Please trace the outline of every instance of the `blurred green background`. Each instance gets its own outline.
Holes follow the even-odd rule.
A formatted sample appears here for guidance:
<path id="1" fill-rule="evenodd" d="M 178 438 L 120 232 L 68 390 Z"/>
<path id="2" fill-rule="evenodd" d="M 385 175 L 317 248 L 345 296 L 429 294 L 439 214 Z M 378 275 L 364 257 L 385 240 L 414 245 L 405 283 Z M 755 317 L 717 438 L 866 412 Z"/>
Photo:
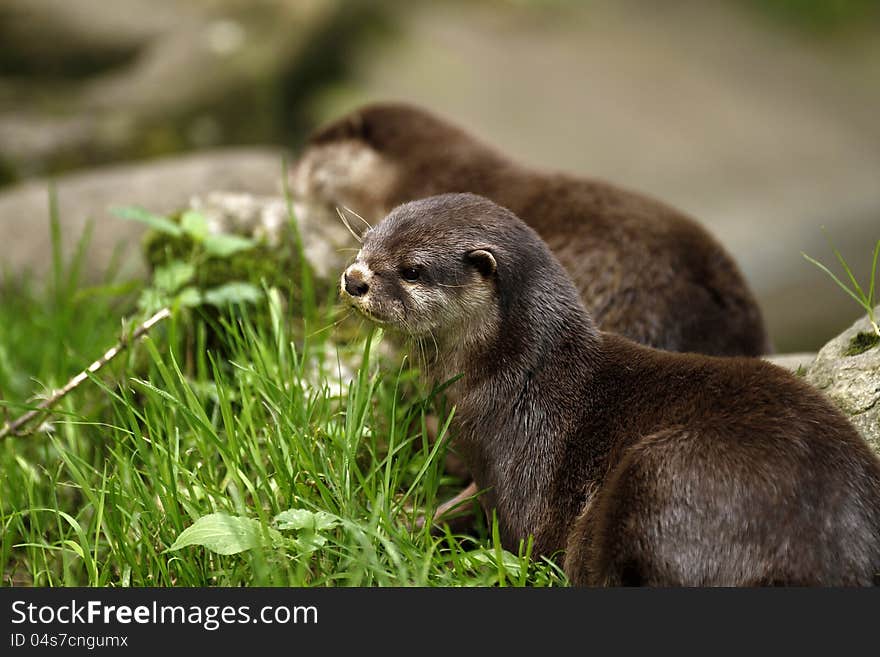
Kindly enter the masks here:
<path id="1" fill-rule="evenodd" d="M 814 350 L 860 315 L 858 307 L 801 256 L 801 250 L 828 263 L 833 259 L 821 227 L 862 277 L 867 275 L 873 243 L 880 235 L 880 4 L 875 0 L 725 0 L 653 2 L 649 0 L 496 0 L 436 2 L 305 0 L 1 0 L 0 5 L 0 234 L 0 260 L 9 275 L 34 266 L 48 241 L 45 217 L 24 201 L 45 192 L 47 175 L 62 180 L 98 166 L 97 179 L 112 180 L 118 205 L 138 200 L 113 169 L 183 153 L 228 153 L 229 147 L 257 148 L 280 160 L 280 148 L 293 154 L 311 128 L 370 99 L 400 99 L 418 102 L 452 119 L 523 161 L 598 177 L 647 192 L 694 215 L 730 248 L 757 292 L 779 351 Z M 263 192 L 277 183 L 253 180 L 265 174 L 245 168 L 232 181 L 216 180 L 216 186 Z M 62 219 L 88 212 L 62 196 Z M 148 190 L 161 206 L 163 188 Z M 109 223 L 97 233 L 117 237 Z"/>

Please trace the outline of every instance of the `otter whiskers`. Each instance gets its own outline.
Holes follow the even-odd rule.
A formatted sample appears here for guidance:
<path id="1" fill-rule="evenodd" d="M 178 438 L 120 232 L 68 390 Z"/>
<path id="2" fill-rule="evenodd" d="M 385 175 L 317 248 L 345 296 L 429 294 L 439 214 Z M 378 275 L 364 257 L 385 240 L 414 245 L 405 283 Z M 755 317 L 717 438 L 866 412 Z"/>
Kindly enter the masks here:
<path id="1" fill-rule="evenodd" d="M 355 232 L 348 220 L 343 213 L 341 209 L 337 206 L 335 209 L 337 214 L 341 220 L 343 224 L 354 238 L 360 243 L 364 243 L 362 237 Z"/>

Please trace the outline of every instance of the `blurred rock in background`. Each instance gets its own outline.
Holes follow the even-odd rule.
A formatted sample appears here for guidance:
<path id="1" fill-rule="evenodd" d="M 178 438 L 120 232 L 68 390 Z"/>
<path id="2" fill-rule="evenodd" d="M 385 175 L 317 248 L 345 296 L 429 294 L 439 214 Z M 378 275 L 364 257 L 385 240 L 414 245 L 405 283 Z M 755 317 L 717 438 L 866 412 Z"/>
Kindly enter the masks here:
<path id="1" fill-rule="evenodd" d="M 0 182 L 93 165 L 221 145 L 259 144 L 293 149 L 309 128 L 370 99 L 408 99 L 436 110 L 526 162 L 603 178 L 649 193 L 694 215 L 730 248 L 757 292 L 779 351 L 815 350 L 860 314 L 858 306 L 800 254 L 801 250 L 831 265 L 833 257 L 820 227 L 845 255 L 859 276 L 866 276 L 873 244 L 880 234 L 880 14 L 875 0 L 674 0 L 658 3 L 647 0 L 423 2 L 364 2 L 272 0 L 5 0 L 0 6 Z M 0 198 L 0 227 L 27 220 L 44 236 L 45 216 L 24 216 Z M 0 249 L 0 262 L 9 262 L 15 246 L 8 239 Z M 121 184 L 115 204 L 136 202 Z M 235 190 L 265 193 L 262 180 L 252 189 L 239 185 Z"/>
<path id="2" fill-rule="evenodd" d="M 217 189 L 258 194 L 279 193 L 284 153 L 279 149 L 241 147 L 230 149 L 210 149 L 196 153 L 141 162 L 103 166 L 62 175 L 53 183 L 63 235 L 62 252 L 66 260 L 77 250 L 79 239 L 91 221 L 91 236 L 85 261 L 85 280 L 93 282 L 101 277 L 112 258 L 120 258 L 122 276 L 142 276 L 146 271 L 140 239 L 145 231 L 145 224 L 120 219 L 111 212 L 114 207 L 139 206 L 160 214 L 169 214 L 186 207 L 193 198 Z M 34 179 L 17 184 L 0 193 L 0 216 L 2 265 L 14 272 L 28 271 L 40 280 L 47 280 L 53 268 L 49 221 L 49 182 L 44 179 Z"/>
<path id="3" fill-rule="evenodd" d="M 100 275 L 118 243 L 124 244 L 126 273 L 143 272 L 138 239 L 144 226 L 118 220 L 109 211 L 112 206 L 141 205 L 159 213 L 186 207 L 191 197 L 218 189 L 259 194 L 279 193 L 285 143 L 296 141 L 311 128 L 301 111 L 302 100 L 328 79 L 337 79 L 354 56 L 350 50 L 360 37 L 382 23 L 383 7 L 376 3 L 329 0 L 113 0 L 4 0 L 0 5 L 0 232 L 0 265 L 15 273 L 26 269 L 42 279 L 51 268 L 48 220 L 48 174 L 56 181 L 66 256 L 72 253 L 88 219 L 95 223 L 85 275 L 91 280 Z M 173 157 L 169 154 L 194 151 L 199 154 Z"/>
<path id="4" fill-rule="evenodd" d="M 278 143 L 297 130 L 302 131 L 297 108 L 323 76 L 338 76 L 345 62 L 353 58 L 348 48 L 379 12 L 367 3 L 336 0 L 113 0 L 5 0 L 0 6 L 0 140 L 5 177 L 23 177 L 111 161 L 138 158 L 224 144 Z"/>

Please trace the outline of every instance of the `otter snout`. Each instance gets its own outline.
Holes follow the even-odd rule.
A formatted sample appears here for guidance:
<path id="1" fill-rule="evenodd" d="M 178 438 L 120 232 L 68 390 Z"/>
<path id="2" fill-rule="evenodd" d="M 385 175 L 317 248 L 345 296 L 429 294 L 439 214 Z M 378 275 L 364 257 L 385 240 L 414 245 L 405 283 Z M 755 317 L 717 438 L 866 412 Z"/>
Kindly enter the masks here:
<path id="1" fill-rule="evenodd" d="M 346 296 L 359 299 L 359 304 L 365 303 L 367 294 L 370 290 L 370 284 L 372 277 L 372 271 L 358 258 L 344 270 L 340 282 L 340 291 Z"/>
<path id="2" fill-rule="evenodd" d="M 369 289 L 369 285 L 365 279 L 361 270 L 351 267 L 344 272 L 344 287 L 346 292 L 350 295 L 356 297 L 364 296 Z"/>

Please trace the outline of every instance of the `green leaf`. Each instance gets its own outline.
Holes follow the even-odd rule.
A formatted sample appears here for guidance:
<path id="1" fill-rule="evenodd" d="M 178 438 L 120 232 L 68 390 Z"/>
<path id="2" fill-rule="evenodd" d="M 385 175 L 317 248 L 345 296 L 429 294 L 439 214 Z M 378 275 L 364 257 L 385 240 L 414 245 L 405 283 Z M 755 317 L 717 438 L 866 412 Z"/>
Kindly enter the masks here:
<path id="1" fill-rule="evenodd" d="M 274 518 L 274 522 L 279 530 L 299 530 L 304 529 L 316 532 L 325 531 L 340 525 L 342 521 L 336 516 L 324 511 L 313 512 L 305 509 L 290 509 L 280 513 Z"/>
<path id="2" fill-rule="evenodd" d="M 112 208 L 111 212 L 121 219 L 137 221 L 143 223 L 160 232 L 177 237 L 181 236 L 183 232 L 182 228 L 170 219 L 166 217 L 154 214 L 142 208 L 134 206 Z"/>
<path id="3" fill-rule="evenodd" d="M 151 314 L 159 310 L 167 305 L 167 297 L 154 288 L 150 287 L 143 290 L 140 295 L 137 303 L 138 309 L 145 313 Z"/>
<path id="4" fill-rule="evenodd" d="M 299 548 L 301 554 L 308 554 L 322 547 L 327 543 L 327 538 L 320 533 L 329 530 L 342 524 L 341 519 L 330 513 L 323 511 L 314 512 L 304 509 L 290 509 L 279 514 L 273 519 L 279 530 L 298 530 L 297 538 L 291 542 Z"/>
<path id="5" fill-rule="evenodd" d="M 237 282 L 232 282 L 208 290 L 204 292 L 203 297 L 205 303 L 220 307 L 224 307 L 228 304 L 233 303 L 257 303 L 262 297 L 262 293 L 259 288 L 249 283 Z"/>
<path id="6" fill-rule="evenodd" d="M 190 546 L 197 545 L 221 555 L 230 555 L 261 547 L 273 547 L 283 543 L 283 538 L 277 530 L 270 528 L 265 530 L 258 520 L 219 513 L 214 513 L 200 518 L 192 525 L 183 530 L 174 542 L 166 551 L 174 551 Z"/>
<path id="7" fill-rule="evenodd" d="M 156 287 L 160 290 L 169 293 L 175 292 L 185 284 L 191 281 L 194 276 L 196 271 L 195 267 L 191 264 L 180 261 L 173 261 L 165 265 L 156 269 L 153 279 Z"/>
<path id="8" fill-rule="evenodd" d="M 301 554 L 308 554 L 322 547 L 327 543 L 327 539 L 322 535 L 310 532 L 305 532 L 292 542 L 299 548 Z"/>
<path id="9" fill-rule="evenodd" d="M 202 214 L 195 211 L 189 210 L 182 215 L 180 223 L 182 229 L 197 242 L 201 242 L 209 236 L 209 228 L 207 220 Z"/>
<path id="10" fill-rule="evenodd" d="M 225 234 L 213 234 L 205 236 L 203 243 L 206 252 L 211 256 L 223 258 L 239 252 L 253 248 L 257 244 L 254 240 L 237 235 Z"/>
<path id="11" fill-rule="evenodd" d="M 502 567 L 510 576 L 517 576 L 521 573 L 522 563 L 515 555 L 505 550 L 499 550 L 497 554 L 484 551 L 472 551 L 467 553 L 463 558 L 464 563 L 473 568 L 477 568 L 481 566 Z"/>
<path id="12" fill-rule="evenodd" d="M 199 290 L 193 286 L 189 286 L 180 291 L 175 297 L 174 302 L 178 307 L 196 307 L 202 303 L 202 296 Z"/>

